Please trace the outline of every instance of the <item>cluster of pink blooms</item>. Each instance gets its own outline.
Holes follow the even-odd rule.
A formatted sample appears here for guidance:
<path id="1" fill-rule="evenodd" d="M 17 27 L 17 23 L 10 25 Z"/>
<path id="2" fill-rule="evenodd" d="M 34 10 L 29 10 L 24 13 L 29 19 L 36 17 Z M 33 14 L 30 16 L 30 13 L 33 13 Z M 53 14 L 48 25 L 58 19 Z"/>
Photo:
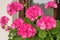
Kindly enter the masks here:
<path id="1" fill-rule="evenodd" d="M 7 13 L 11 16 L 15 14 L 16 14 L 16 12 L 23 9 L 23 5 L 21 3 L 17 2 L 13 2 L 9 4 L 8 3 L 7 9 Z"/>
<path id="2" fill-rule="evenodd" d="M 12 24 L 12 28 L 14 29 L 19 27 L 20 26 L 24 24 L 24 20 L 22 18 L 18 18 L 14 20 Z"/>
<path id="3" fill-rule="evenodd" d="M 24 24 L 22 27 L 18 28 L 18 35 L 19 35 L 23 38 L 29 38 L 35 36 L 36 32 L 36 30 L 37 29 L 33 28 L 34 27 L 29 24 Z"/>
<path id="4" fill-rule="evenodd" d="M 0 24 L 3 28 L 8 22 L 9 18 L 5 16 L 2 16 L 0 19 Z"/>
<path id="5" fill-rule="evenodd" d="M 48 16 L 45 16 L 41 17 L 41 19 L 38 19 L 36 24 L 37 26 L 38 27 L 42 30 L 51 30 L 51 29 L 56 27 L 56 20 L 52 17 Z"/>
<path id="6" fill-rule="evenodd" d="M 44 14 L 44 13 L 40 7 L 41 6 L 35 5 L 32 6 L 27 9 L 25 14 L 27 18 L 28 18 L 32 21 L 33 21 L 39 17 L 37 16 L 43 16 Z"/>
<path id="7" fill-rule="evenodd" d="M 17 18 L 19 19 L 14 20 L 12 24 L 12 28 L 17 28 L 17 31 L 19 32 L 17 32 L 19 36 L 21 36 L 23 38 L 29 38 L 35 36 L 36 32 L 36 29 L 32 26 L 29 24 L 24 23 L 24 21 L 20 18 L 21 19 Z"/>
<path id="8" fill-rule="evenodd" d="M 48 8 L 57 8 L 57 4 L 53 1 L 49 1 L 45 6 L 46 10 Z"/>

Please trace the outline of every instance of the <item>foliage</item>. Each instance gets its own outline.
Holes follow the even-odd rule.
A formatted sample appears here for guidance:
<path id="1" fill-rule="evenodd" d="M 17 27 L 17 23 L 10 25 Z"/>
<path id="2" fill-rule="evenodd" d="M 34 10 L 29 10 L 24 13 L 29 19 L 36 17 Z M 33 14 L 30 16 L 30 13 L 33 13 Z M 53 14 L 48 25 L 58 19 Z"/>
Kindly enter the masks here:
<path id="1" fill-rule="evenodd" d="M 53 40 L 55 39 L 56 40 L 60 40 L 60 28 L 59 24 L 60 26 L 60 21 L 58 19 L 57 22 L 57 27 L 55 29 L 49 30 L 51 37 L 49 35 L 48 31 L 44 30 L 39 30 L 41 29 L 37 28 L 36 27 L 37 33 L 34 37 L 28 38 L 26 38 L 24 39 L 17 35 L 17 30 L 16 29 L 12 30 L 14 29 L 10 29 L 9 36 L 8 34 L 9 40 L 52 40 L 50 39 L 52 36 Z M 30 21 L 27 21 L 28 24 Z M 26 20 L 28 20 L 27 18 Z"/>

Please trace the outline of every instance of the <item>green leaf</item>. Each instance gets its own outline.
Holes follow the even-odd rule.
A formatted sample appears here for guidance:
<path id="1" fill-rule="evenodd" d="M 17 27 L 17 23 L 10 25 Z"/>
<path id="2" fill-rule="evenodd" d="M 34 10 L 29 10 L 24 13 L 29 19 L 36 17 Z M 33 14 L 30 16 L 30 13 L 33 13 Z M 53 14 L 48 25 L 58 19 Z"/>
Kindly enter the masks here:
<path id="1" fill-rule="evenodd" d="M 23 18 L 26 24 L 27 23 L 34 25 L 34 23 L 29 20 L 29 19 L 25 17 Z"/>
<path id="2" fill-rule="evenodd" d="M 60 40 L 59 36 L 56 40 Z"/>
<path id="3" fill-rule="evenodd" d="M 46 40 L 51 40 L 49 36 L 48 37 L 47 35 Z"/>
<path id="4" fill-rule="evenodd" d="M 39 32 L 40 30 L 40 28 L 36 27 L 36 31 Z"/>
<path id="5" fill-rule="evenodd" d="M 12 40 L 24 40 L 19 36 L 14 36 Z"/>
<path id="6" fill-rule="evenodd" d="M 17 30 L 16 29 L 12 30 L 14 29 L 10 29 L 8 36 L 9 38 L 8 37 L 9 40 L 13 38 L 13 37 L 17 35 L 16 32 L 17 34 Z"/>
<path id="7" fill-rule="evenodd" d="M 47 32 L 43 30 L 40 30 L 38 34 L 39 37 L 42 38 L 46 38 L 47 34 Z"/>
<path id="8" fill-rule="evenodd" d="M 54 28 L 56 29 L 52 29 L 51 32 L 53 34 L 57 34 L 58 32 L 58 28 Z"/>
<path id="9" fill-rule="evenodd" d="M 40 38 L 38 35 L 38 33 L 33 37 L 29 39 L 32 40 L 44 40 L 44 38 Z"/>
<path id="10" fill-rule="evenodd" d="M 56 35 L 57 39 L 58 40 L 60 40 L 60 32 Z"/>
<path id="11" fill-rule="evenodd" d="M 40 17 L 42 16 L 38 16 L 38 19 L 42 18 Z"/>
<path id="12" fill-rule="evenodd" d="M 7 40 L 11 40 L 13 39 L 9 39 Z"/>
<path id="13" fill-rule="evenodd" d="M 17 31 L 15 28 L 13 31 L 12 29 L 12 34 L 16 35 Z"/>
<path id="14" fill-rule="evenodd" d="M 11 32 L 11 28 L 8 35 L 8 40 L 11 40 L 12 37 Z"/>
<path id="15" fill-rule="evenodd" d="M 32 40 L 29 38 L 24 38 L 26 39 L 22 39 L 25 40 Z"/>
<path id="16" fill-rule="evenodd" d="M 23 20 L 24 18 L 25 23 L 31 23 L 31 22 L 28 18 L 24 17 Z"/>
<path id="17" fill-rule="evenodd" d="M 11 33 L 9 33 L 8 37 L 11 37 Z"/>
<path id="18" fill-rule="evenodd" d="M 34 37 L 29 40 L 44 40 L 44 38 L 36 37 Z"/>

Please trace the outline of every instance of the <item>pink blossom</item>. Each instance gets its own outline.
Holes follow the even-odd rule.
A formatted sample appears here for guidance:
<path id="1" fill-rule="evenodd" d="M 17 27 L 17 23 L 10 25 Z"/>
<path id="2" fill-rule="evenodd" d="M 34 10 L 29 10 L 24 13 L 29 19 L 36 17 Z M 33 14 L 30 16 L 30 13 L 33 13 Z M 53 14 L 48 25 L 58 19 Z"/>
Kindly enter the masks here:
<path id="1" fill-rule="evenodd" d="M 12 3 L 8 4 L 7 9 L 8 14 L 11 16 L 15 14 L 16 14 L 16 12 L 23 9 L 23 5 L 21 3 L 17 2 L 10 2 Z"/>
<path id="2" fill-rule="evenodd" d="M 45 6 L 46 10 L 48 8 L 57 8 L 57 4 L 53 1 L 49 1 Z"/>
<path id="3" fill-rule="evenodd" d="M 19 29 L 18 27 L 18 32 L 17 32 L 19 36 L 21 36 L 23 38 L 29 38 L 35 36 L 36 32 L 36 30 L 32 25 L 28 24 L 24 24 L 22 27 L 21 25 Z"/>
<path id="4" fill-rule="evenodd" d="M 7 18 L 9 17 L 3 16 L 0 18 L 0 23 L 3 28 L 6 24 L 7 24 L 9 19 Z"/>
<path id="5" fill-rule="evenodd" d="M 40 7 L 36 5 L 34 5 L 32 6 L 27 9 L 25 14 L 27 18 L 28 18 L 32 21 L 33 21 L 39 17 L 37 16 L 43 16 L 44 14 L 44 13 Z"/>
<path id="6" fill-rule="evenodd" d="M 7 31 L 8 31 L 12 28 L 9 26 L 8 26 L 4 29 Z"/>
<path id="7" fill-rule="evenodd" d="M 18 18 L 14 20 L 11 26 L 12 26 L 13 29 L 17 28 L 22 25 L 24 24 L 24 20 L 20 18 Z"/>
<path id="8" fill-rule="evenodd" d="M 48 16 L 44 16 L 42 17 L 40 18 L 42 19 L 38 19 L 36 24 L 37 26 L 38 27 L 42 30 L 49 30 L 56 27 L 56 20 L 52 17 Z"/>

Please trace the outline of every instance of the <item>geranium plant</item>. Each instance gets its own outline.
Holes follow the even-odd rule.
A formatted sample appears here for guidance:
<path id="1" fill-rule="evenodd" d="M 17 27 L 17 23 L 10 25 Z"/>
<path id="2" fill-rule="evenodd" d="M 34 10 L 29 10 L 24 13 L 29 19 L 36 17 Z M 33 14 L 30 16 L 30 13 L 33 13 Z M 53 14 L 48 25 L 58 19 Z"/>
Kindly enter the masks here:
<path id="1" fill-rule="evenodd" d="M 59 33 L 60 27 L 60 21 L 53 18 L 54 17 L 49 16 L 45 16 L 43 11 L 40 6 L 39 6 L 35 4 L 36 5 L 30 6 L 30 7 L 26 9 L 25 16 L 26 17 L 20 18 L 16 18 L 11 24 L 11 26 L 10 26 L 6 24 L 8 23 L 9 19 L 8 17 L 4 16 L 3 15 L 0 19 L 0 23 L 1 27 L 5 29 L 5 30 L 9 32 L 8 39 L 9 40 L 60 40 L 60 31 Z M 7 13 L 11 16 L 15 14 L 17 14 L 15 13 L 21 10 L 23 10 L 24 6 L 23 8 L 24 5 L 18 2 L 13 2 L 9 4 L 8 3 L 7 9 Z M 52 2 L 48 2 L 45 6 L 45 8 L 57 8 L 57 4 L 56 3 L 51 1 Z M 8 26 L 6 27 L 5 28 L 6 25 Z"/>

